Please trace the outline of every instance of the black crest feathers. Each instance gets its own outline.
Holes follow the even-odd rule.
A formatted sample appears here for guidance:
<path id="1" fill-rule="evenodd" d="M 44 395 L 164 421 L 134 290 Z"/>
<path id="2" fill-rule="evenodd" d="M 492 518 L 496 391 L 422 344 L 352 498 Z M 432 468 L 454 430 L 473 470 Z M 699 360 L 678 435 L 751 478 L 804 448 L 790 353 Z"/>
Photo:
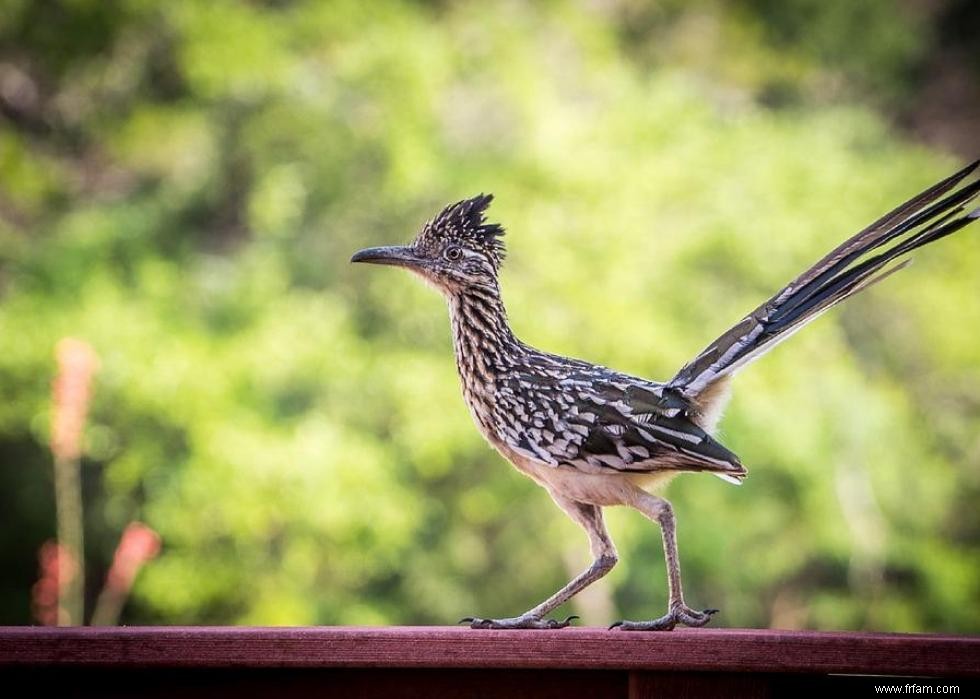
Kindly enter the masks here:
<path id="1" fill-rule="evenodd" d="M 501 238 L 504 234 L 503 225 L 486 222 L 486 211 L 493 199 L 493 194 L 481 194 L 474 197 L 447 206 L 436 216 L 426 224 L 416 241 L 416 245 L 424 247 L 436 244 L 443 245 L 452 241 L 485 251 L 498 266 L 505 256 L 505 248 Z"/>

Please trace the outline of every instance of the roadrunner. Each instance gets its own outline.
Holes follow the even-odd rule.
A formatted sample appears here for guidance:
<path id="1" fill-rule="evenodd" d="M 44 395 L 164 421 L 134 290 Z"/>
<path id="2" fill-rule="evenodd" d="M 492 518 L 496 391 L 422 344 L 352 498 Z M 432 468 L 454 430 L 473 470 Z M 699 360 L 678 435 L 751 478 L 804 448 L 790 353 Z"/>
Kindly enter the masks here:
<path id="1" fill-rule="evenodd" d="M 920 194 L 843 243 L 709 345 L 665 384 L 643 379 L 582 361 L 539 351 L 518 340 L 509 326 L 497 278 L 504 257 L 503 226 L 485 221 L 492 195 L 482 195 L 450 205 L 426 224 L 411 245 L 371 248 L 356 253 L 351 261 L 400 266 L 414 272 L 445 295 L 449 308 L 456 362 L 465 401 L 480 432 L 514 466 L 546 489 L 558 506 L 587 531 L 594 563 L 552 596 L 518 617 L 499 619 L 467 618 L 462 620 L 479 629 L 553 629 L 567 626 L 571 618 L 556 621 L 545 616 L 612 569 L 619 557 L 603 522 L 603 506 L 626 505 L 636 509 L 660 526 L 668 574 L 668 613 L 653 621 L 623 621 L 613 625 L 626 630 L 671 630 L 678 624 L 703 627 L 717 610 L 694 610 L 684 603 L 672 506 L 656 492 L 668 480 L 680 472 L 707 472 L 738 485 L 747 474 L 738 457 L 712 437 L 728 396 L 731 376 L 831 307 L 907 265 L 907 261 L 889 265 L 894 259 L 957 231 L 980 216 L 980 209 L 964 214 L 965 206 L 980 190 L 980 180 L 960 186 L 976 168 L 980 160 Z"/>

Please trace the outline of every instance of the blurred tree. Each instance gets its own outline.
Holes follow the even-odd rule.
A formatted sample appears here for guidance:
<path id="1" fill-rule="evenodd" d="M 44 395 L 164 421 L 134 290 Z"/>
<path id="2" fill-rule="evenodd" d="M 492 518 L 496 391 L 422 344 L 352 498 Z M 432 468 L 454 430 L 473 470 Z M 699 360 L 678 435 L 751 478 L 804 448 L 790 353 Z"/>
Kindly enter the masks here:
<path id="1" fill-rule="evenodd" d="M 492 189 L 499 197 L 491 212 L 512 230 L 504 290 L 517 331 L 529 342 L 655 378 L 665 378 L 716 333 L 840 239 L 956 165 L 891 130 L 863 101 L 865 89 L 898 99 L 910 89 L 908 66 L 927 60 L 938 39 L 890 2 L 855 11 L 846 3 L 697 2 L 495 5 L 328 2 L 11 1 L 0 8 L 0 400 L 1 623 L 28 622 L 37 548 L 54 530 L 47 441 L 52 347 L 66 333 L 91 341 L 103 362 L 82 461 L 89 589 L 98 590 L 124 524 L 139 518 L 161 534 L 164 549 L 136 581 L 126 623 L 446 623 L 466 614 L 505 615 L 546 594 L 587 557 L 582 534 L 480 441 L 458 394 L 444 312 L 435 296 L 404 277 L 348 269 L 351 250 L 408 238 L 442 203 Z M 980 324 L 977 238 L 968 234 L 919 256 L 918 264 L 802 334 L 741 377 L 722 431 L 753 472 L 741 490 L 707 478 L 685 477 L 673 485 L 690 601 L 722 607 L 724 625 L 980 631 L 980 522 L 973 514 L 980 489 L 980 358 L 973 329 Z M 610 523 L 625 560 L 603 585 L 615 595 L 603 614 L 643 617 L 663 607 L 663 564 L 656 532 L 638 516 L 614 511 Z"/>

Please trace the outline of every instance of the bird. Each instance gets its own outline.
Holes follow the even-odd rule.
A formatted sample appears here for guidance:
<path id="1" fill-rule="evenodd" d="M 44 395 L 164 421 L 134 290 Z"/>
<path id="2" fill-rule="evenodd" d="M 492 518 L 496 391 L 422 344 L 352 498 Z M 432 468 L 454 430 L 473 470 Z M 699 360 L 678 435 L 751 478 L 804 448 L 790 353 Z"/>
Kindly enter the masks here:
<path id="1" fill-rule="evenodd" d="M 355 253 L 350 262 L 397 266 L 409 270 L 443 294 L 448 306 L 456 364 L 464 400 L 481 435 L 515 468 L 545 488 L 558 507 L 587 532 L 593 563 L 550 597 L 517 617 L 499 619 L 467 617 L 460 621 L 476 629 L 561 629 L 577 617 L 554 619 L 547 615 L 612 570 L 619 558 L 604 522 L 603 507 L 623 505 L 634 508 L 660 527 L 667 573 L 668 609 L 656 620 L 616 622 L 611 628 L 629 631 L 668 631 L 679 625 L 701 628 L 718 610 L 689 608 L 683 594 L 673 507 L 661 494 L 663 486 L 678 473 L 706 472 L 738 485 L 748 474 L 740 459 L 713 436 L 730 395 L 733 375 L 831 308 L 908 265 L 907 253 L 954 233 L 980 217 L 980 208 L 967 212 L 967 204 L 980 192 L 980 180 L 969 181 L 980 159 L 904 203 L 842 243 L 708 345 L 666 382 L 647 380 L 595 364 L 542 351 L 522 342 L 512 331 L 501 295 L 499 275 L 505 257 L 504 226 L 486 220 L 493 194 L 483 194 L 451 204 L 425 223 L 409 245 L 366 248 Z"/>

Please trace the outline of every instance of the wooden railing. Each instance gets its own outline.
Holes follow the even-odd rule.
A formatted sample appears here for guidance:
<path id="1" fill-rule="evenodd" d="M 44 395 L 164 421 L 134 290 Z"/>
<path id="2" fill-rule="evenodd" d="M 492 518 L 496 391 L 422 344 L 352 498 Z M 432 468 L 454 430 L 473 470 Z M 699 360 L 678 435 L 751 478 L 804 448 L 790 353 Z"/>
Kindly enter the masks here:
<path id="1" fill-rule="evenodd" d="M 737 696 L 777 696 L 804 691 L 842 691 L 859 688 L 871 695 L 875 685 L 956 687 L 960 696 L 968 696 L 980 683 L 980 637 L 755 630 L 679 630 L 668 633 L 631 633 L 574 627 L 557 631 L 477 631 L 466 628 L 426 627 L 357 628 L 349 627 L 285 628 L 188 627 L 72 628 L 0 627 L 0 676 L 39 697 L 60 693 L 67 696 L 284 697 L 330 696 L 345 697 L 572 697 Z"/>

